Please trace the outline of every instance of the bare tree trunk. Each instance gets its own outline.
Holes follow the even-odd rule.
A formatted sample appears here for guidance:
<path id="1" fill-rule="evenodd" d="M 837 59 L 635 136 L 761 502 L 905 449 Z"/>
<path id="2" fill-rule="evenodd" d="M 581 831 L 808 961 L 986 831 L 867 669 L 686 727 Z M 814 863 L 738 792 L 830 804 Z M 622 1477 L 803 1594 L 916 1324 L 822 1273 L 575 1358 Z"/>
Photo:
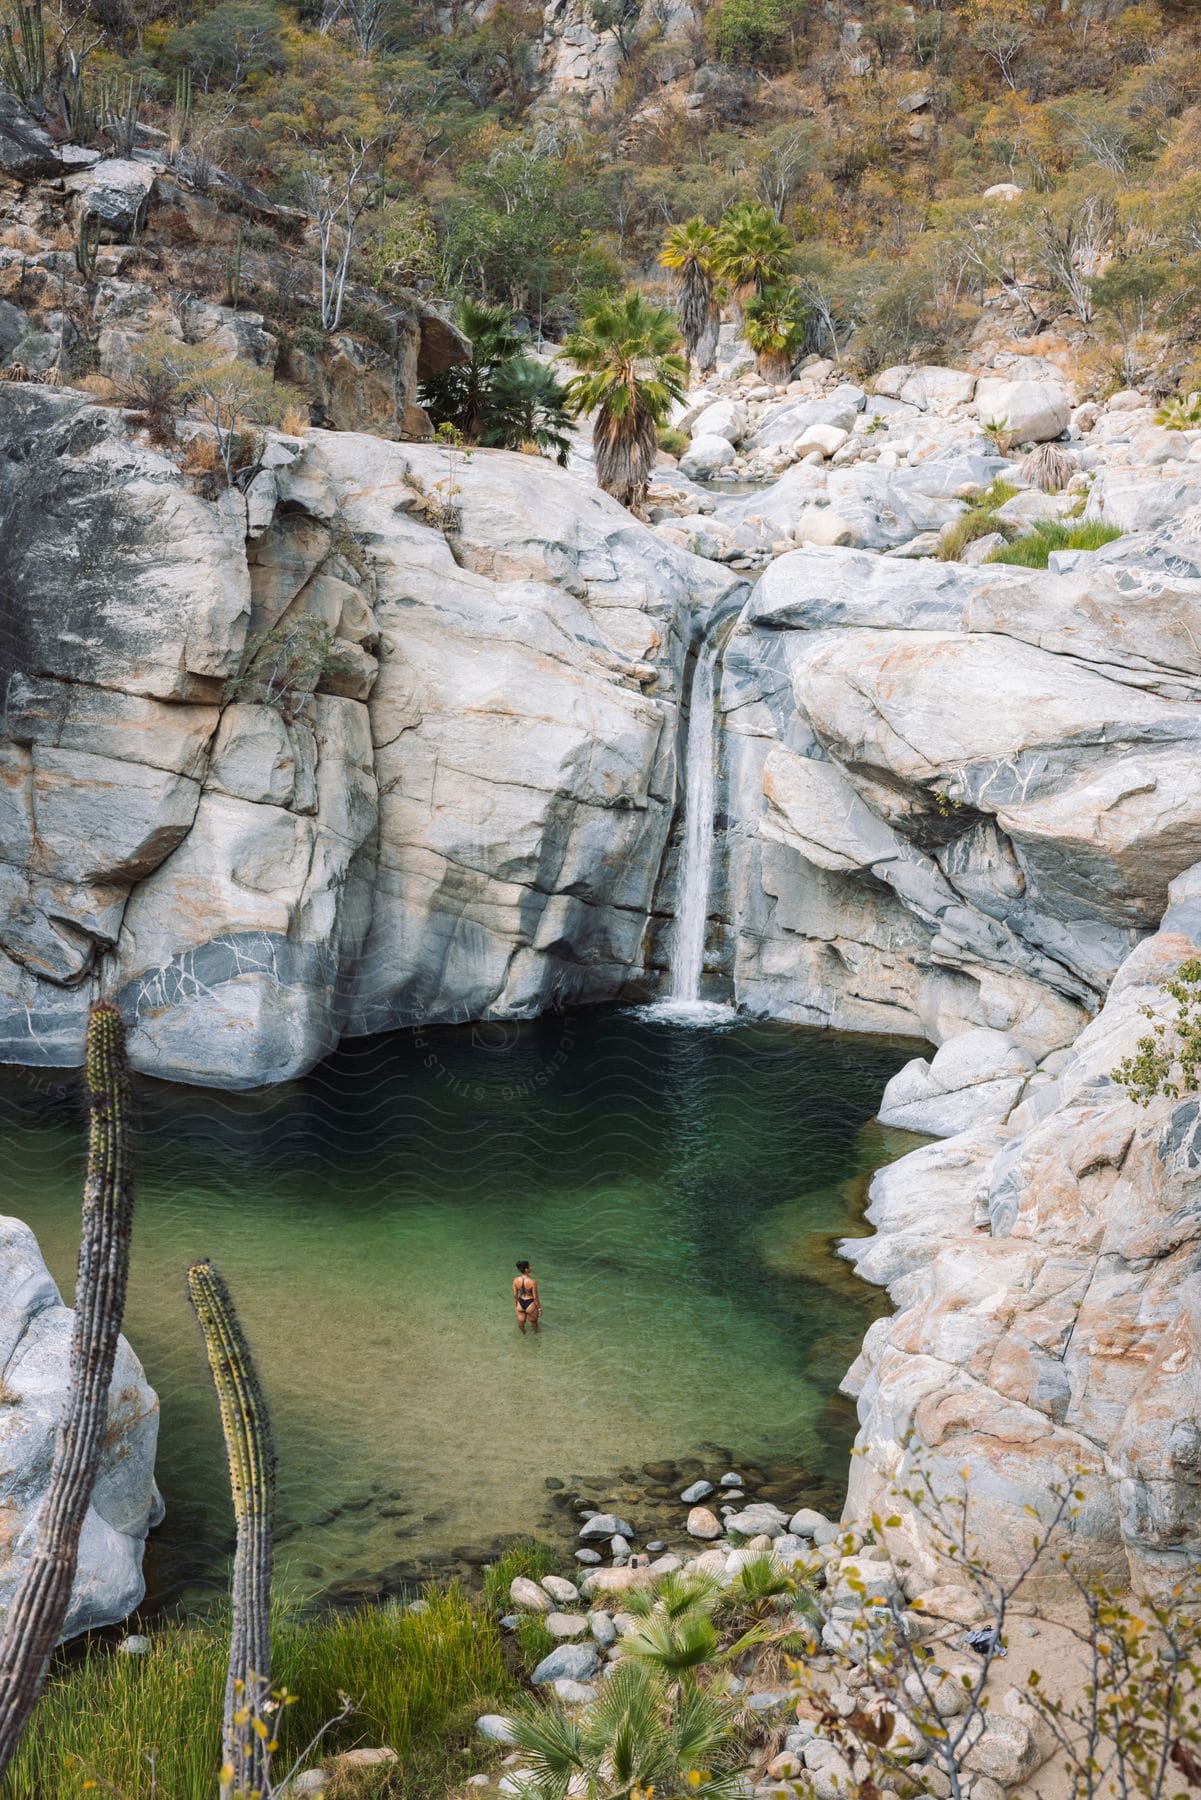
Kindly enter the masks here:
<path id="1" fill-rule="evenodd" d="M 67 1615 L 77 1563 L 79 1539 L 98 1472 L 108 1420 L 108 1400 L 125 1301 L 129 1261 L 133 1198 L 125 1034 L 120 1014 L 112 1004 L 99 1003 L 89 1011 L 86 1045 L 86 1086 L 90 1111 L 89 1144 L 65 1416 L 58 1431 L 48 1487 L 32 1557 L 18 1584 L 0 1639 L 0 1778 L 4 1774 L 42 1688 L 49 1663 Z"/>

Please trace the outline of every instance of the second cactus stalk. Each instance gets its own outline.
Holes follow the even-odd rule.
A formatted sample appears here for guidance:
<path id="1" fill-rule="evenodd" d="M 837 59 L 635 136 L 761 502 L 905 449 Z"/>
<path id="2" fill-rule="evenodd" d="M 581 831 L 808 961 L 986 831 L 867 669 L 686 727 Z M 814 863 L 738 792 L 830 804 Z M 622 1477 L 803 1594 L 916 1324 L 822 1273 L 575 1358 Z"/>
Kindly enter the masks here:
<path id="1" fill-rule="evenodd" d="M 236 1523 L 236 1544 L 232 1588 L 232 1631 L 224 1711 L 222 1793 L 236 1795 L 264 1792 L 269 1771 L 269 1722 L 263 1715 L 270 1698 L 270 1614 L 275 1483 L 275 1461 L 268 1413 L 251 1354 L 225 1281 L 211 1262 L 201 1261 L 188 1268 L 189 1295 L 200 1325 L 219 1403 Z"/>

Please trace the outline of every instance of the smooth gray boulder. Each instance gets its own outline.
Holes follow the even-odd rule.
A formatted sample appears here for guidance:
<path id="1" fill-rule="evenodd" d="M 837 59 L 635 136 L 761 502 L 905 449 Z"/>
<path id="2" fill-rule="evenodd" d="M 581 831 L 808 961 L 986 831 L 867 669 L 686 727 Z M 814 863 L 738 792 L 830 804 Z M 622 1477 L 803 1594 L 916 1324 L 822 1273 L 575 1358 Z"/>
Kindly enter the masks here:
<path id="1" fill-rule="evenodd" d="M 0 1513 L 5 1523 L 0 1539 L 0 1612 L 8 1605 L 34 1544 L 67 1386 L 73 1317 L 48 1271 L 32 1231 L 16 1218 L 0 1218 Z M 120 1339 L 110 1395 L 108 1428 L 99 1473 L 84 1524 L 64 1639 L 125 1619 L 143 1598 L 142 1556 L 147 1531 L 161 1520 L 163 1508 L 153 1477 L 159 1418 L 158 1401 L 127 1341 Z"/>
<path id="2" fill-rule="evenodd" d="M 597 1649 L 594 1643 L 569 1643 L 558 1646 L 539 1662 L 530 1678 L 533 1685 L 540 1686 L 562 1680 L 584 1682 L 595 1673 L 599 1662 Z"/>
<path id="3" fill-rule="evenodd" d="M 709 403 L 691 422 L 690 429 L 694 439 L 715 436 L 723 439 L 732 445 L 738 444 L 746 433 L 748 426 L 748 419 L 745 407 L 738 400 L 724 399 Z"/>
<path id="4" fill-rule="evenodd" d="M 494 1714 L 486 1714 L 479 1717 L 476 1722 L 476 1731 L 488 1741 L 504 1745 L 512 1745 L 514 1738 L 512 1723 L 506 1716 Z"/>
<path id="5" fill-rule="evenodd" d="M 627 1539 L 633 1538 L 633 1527 L 613 1514 L 600 1513 L 594 1515 L 581 1526 L 578 1534 L 581 1539 L 587 1540 L 612 1537 L 617 1534 Z"/>
<path id="6" fill-rule="evenodd" d="M 887 1084 L 878 1114 L 882 1123 L 934 1136 L 951 1137 L 960 1132 L 1007 1118 L 1019 1101 L 1035 1065 L 1033 1057 L 1005 1034 L 982 1027 L 949 1038 L 930 1061 L 918 1058 L 905 1065 Z"/>
<path id="7" fill-rule="evenodd" d="M 773 1538 L 780 1537 L 788 1526 L 788 1515 L 771 1502 L 756 1502 L 729 1516 L 725 1520 L 726 1529 L 748 1538 L 763 1534 Z"/>
<path id="8" fill-rule="evenodd" d="M 1072 403 L 1065 389 L 1056 382 L 1024 379 L 1013 380 L 988 376 L 977 380 L 974 397 L 974 410 L 983 424 L 996 423 L 1003 425 L 1010 441 L 1014 443 L 1049 441 L 1060 436 L 1069 424 Z"/>
<path id="9" fill-rule="evenodd" d="M 693 481 L 714 475 L 720 470 L 733 462 L 735 454 L 732 442 L 724 436 L 716 433 L 694 435 L 688 449 L 679 460 L 679 472 Z"/>

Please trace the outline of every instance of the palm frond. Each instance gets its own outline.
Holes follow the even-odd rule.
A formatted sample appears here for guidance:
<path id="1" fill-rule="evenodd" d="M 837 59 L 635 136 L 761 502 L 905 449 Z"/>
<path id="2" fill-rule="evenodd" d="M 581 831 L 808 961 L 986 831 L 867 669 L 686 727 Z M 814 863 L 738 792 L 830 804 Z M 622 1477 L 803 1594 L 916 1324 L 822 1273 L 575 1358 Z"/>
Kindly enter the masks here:
<path id="1" fill-rule="evenodd" d="M 514 1745 L 526 1752 L 534 1775 L 552 1784 L 560 1783 L 564 1794 L 572 1776 L 586 1765 L 578 1721 L 560 1707 L 548 1702 L 528 1701 L 512 1713 L 510 1720 Z"/>
<path id="2" fill-rule="evenodd" d="M 716 1628 L 711 1618 L 705 1613 L 691 1612 L 674 1619 L 664 1615 L 653 1616 L 623 1639 L 625 1657 L 643 1660 L 674 1676 L 712 1660 L 718 1654 L 719 1642 Z"/>

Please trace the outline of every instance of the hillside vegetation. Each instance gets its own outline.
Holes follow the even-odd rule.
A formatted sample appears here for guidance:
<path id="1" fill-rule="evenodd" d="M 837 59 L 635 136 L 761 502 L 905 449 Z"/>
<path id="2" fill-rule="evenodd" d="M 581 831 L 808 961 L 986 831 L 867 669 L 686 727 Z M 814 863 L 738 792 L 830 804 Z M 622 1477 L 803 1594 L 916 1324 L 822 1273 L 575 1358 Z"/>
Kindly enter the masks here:
<path id="1" fill-rule="evenodd" d="M 1201 29 L 1195 7 L 1071 0 L 1061 10 L 1017 0 L 851 7 L 808 0 L 720 0 L 694 13 L 674 0 L 561 0 L 546 13 L 519 0 L 436 6 L 425 0 L 218 0 L 107 0 L 43 15 L 44 69 L 33 14 L 10 3 L 3 75 L 61 137 L 163 147 L 202 189 L 216 166 L 318 224 L 338 261 L 349 230 L 351 283 L 499 304 L 536 334 L 561 339 L 595 300 L 635 281 L 655 301 L 675 300 L 677 286 L 658 260 L 668 228 L 695 215 L 715 224 L 739 200 L 763 202 L 789 232 L 796 299 L 809 348 L 847 347 L 863 373 L 903 359 L 953 358 L 990 333 L 1033 340 L 1053 327 L 1083 387 L 1101 392 L 1139 381 L 1166 395 L 1194 384 L 1201 322 Z M 229 286 L 230 247 L 218 233 L 187 247 L 189 287 L 215 298 Z M 301 215 L 249 223 L 246 252 L 306 244 Z M 275 280 L 276 304 L 253 295 L 268 314 L 286 310 L 286 281 Z M 576 80 L 561 78 L 565 40 L 575 45 Z M 293 329 L 329 329 L 323 312 Z"/>

